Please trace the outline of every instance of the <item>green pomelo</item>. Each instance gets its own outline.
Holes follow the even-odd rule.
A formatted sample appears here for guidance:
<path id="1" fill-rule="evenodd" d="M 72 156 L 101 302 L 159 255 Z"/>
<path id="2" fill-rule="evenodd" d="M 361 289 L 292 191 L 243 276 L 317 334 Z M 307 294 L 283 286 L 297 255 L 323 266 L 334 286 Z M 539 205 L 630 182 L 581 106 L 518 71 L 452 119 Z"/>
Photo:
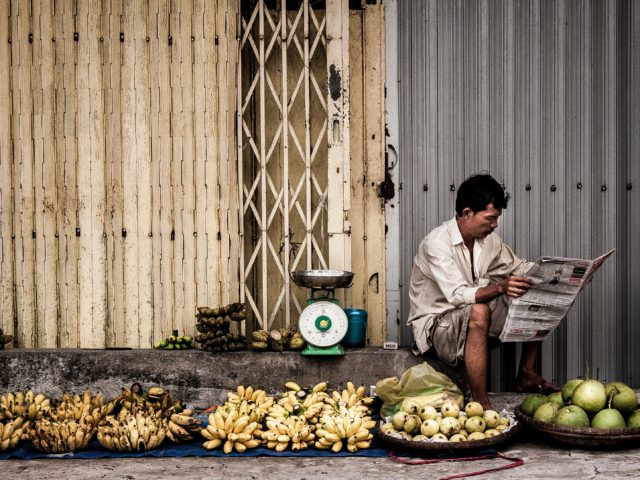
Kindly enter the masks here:
<path id="1" fill-rule="evenodd" d="M 560 408 L 560 404 L 556 402 L 547 402 L 538 407 L 534 413 L 533 418 L 536 420 L 548 423 L 553 423 L 555 419 Z"/>
<path id="2" fill-rule="evenodd" d="M 594 428 L 608 429 L 609 428 L 625 428 L 626 426 L 624 419 L 622 415 L 618 410 L 609 408 L 600 411 L 594 416 L 591 422 L 591 427 Z"/>
<path id="3" fill-rule="evenodd" d="M 640 409 L 638 409 L 635 411 L 628 417 L 627 422 L 627 427 L 630 428 L 640 428 Z"/>
<path id="4" fill-rule="evenodd" d="M 547 396 L 549 402 L 550 401 L 556 402 L 560 404 L 564 404 L 564 403 L 561 392 L 555 392 Z"/>
<path id="5" fill-rule="evenodd" d="M 562 386 L 561 394 L 564 402 L 567 402 L 572 396 L 574 389 L 584 380 L 580 379 L 573 379 L 564 384 L 563 388 Z"/>
<path id="6" fill-rule="evenodd" d="M 556 417 L 555 422 L 556 425 L 579 427 L 590 427 L 590 422 L 588 416 L 583 409 L 575 405 L 570 405 L 560 409 Z"/>
<path id="7" fill-rule="evenodd" d="M 539 407 L 543 404 L 549 401 L 545 395 L 537 393 L 535 393 L 527 396 L 521 405 L 521 409 L 527 416 L 531 417 L 537 409 Z"/>
<path id="8" fill-rule="evenodd" d="M 604 408 L 607 399 L 604 387 L 598 380 L 585 380 L 578 385 L 573 392 L 571 399 L 572 403 L 584 409 L 587 413 L 591 415 L 595 414 Z"/>
<path id="9" fill-rule="evenodd" d="M 627 389 L 621 389 L 616 391 L 619 393 L 614 393 L 612 399 L 611 403 L 611 407 L 616 409 L 620 411 L 623 415 L 629 415 L 633 412 L 638 408 L 638 402 L 636 392 L 629 388 Z"/>
<path id="10" fill-rule="evenodd" d="M 625 390 L 631 390 L 631 388 L 627 385 L 625 383 L 621 382 L 613 381 L 615 382 L 610 382 L 605 385 L 605 392 L 607 396 L 608 399 L 612 392 L 612 391 L 616 390 L 620 391 Z"/>

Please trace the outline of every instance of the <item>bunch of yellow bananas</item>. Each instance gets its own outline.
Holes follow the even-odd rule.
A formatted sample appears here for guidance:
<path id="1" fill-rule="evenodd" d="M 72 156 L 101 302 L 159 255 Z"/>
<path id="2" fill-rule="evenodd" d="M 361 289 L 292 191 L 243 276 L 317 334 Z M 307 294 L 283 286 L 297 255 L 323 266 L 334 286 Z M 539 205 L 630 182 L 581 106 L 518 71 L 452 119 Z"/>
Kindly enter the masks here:
<path id="1" fill-rule="evenodd" d="M 285 418 L 275 419 L 269 417 L 266 421 L 267 430 L 263 431 L 261 435 L 263 442 L 267 448 L 281 452 L 287 449 L 291 443 L 291 450 L 295 452 L 305 449 L 312 445 L 315 438 L 313 425 L 308 424 L 304 416 L 299 416 L 293 415 Z"/>
<path id="2" fill-rule="evenodd" d="M 95 425 L 92 420 L 85 416 L 79 420 L 73 419 L 64 419 L 60 421 L 45 419 L 36 420 L 33 426 L 28 433 L 34 447 L 39 450 L 48 453 L 65 453 L 72 452 L 86 448 L 95 431 Z"/>
<path id="3" fill-rule="evenodd" d="M 178 444 L 187 441 L 192 440 L 197 437 L 201 429 L 201 421 L 193 416 L 194 411 L 190 409 L 186 409 L 178 413 L 173 413 L 170 415 L 168 423 L 167 436 L 171 441 Z"/>
<path id="4" fill-rule="evenodd" d="M 10 393 L 0 396 L 0 422 L 20 418 L 31 421 L 42 418 L 50 409 L 50 400 L 42 394 L 36 395 L 30 390 L 25 393 L 22 392 Z"/>
<path id="5" fill-rule="evenodd" d="M 354 408 L 357 410 L 371 414 L 369 406 L 373 403 L 374 399 L 365 395 L 365 387 L 362 385 L 356 388 L 352 382 L 348 381 L 346 385 L 346 388 L 341 391 L 332 391 L 332 399 L 336 401 L 339 404 L 343 404 L 348 408 Z"/>
<path id="6" fill-rule="evenodd" d="M 274 403 L 275 399 L 267 395 L 265 391 L 260 389 L 255 389 L 251 386 L 244 387 L 240 384 L 235 392 L 227 392 L 228 400 L 223 406 L 225 411 L 237 410 L 239 416 L 248 415 L 251 422 L 261 422 L 267 414 L 270 408 Z"/>
<path id="7" fill-rule="evenodd" d="M 18 417 L 13 420 L 10 420 L 5 423 L 0 423 L 0 451 L 6 451 L 15 448 L 25 433 L 27 425 L 22 417 Z"/>
<path id="8" fill-rule="evenodd" d="M 94 397 L 87 388 L 81 396 L 75 392 L 74 394 L 65 392 L 61 401 L 54 408 L 49 411 L 48 417 L 55 422 L 61 422 L 65 420 L 69 420 L 89 424 L 95 427 L 104 417 L 110 413 L 114 406 L 111 402 L 105 404 L 103 396 L 99 391 Z"/>
<path id="9" fill-rule="evenodd" d="M 142 452 L 154 449 L 162 443 L 166 435 L 167 429 L 167 423 L 162 410 L 134 413 L 124 410 L 125 414 L 116 418 L 112 416 L 107 417 L 104 423 L 98 427 L 97 437 L 100 444 L 110 450 L 124 452 Z"/>
<path id="10" fill-rule="evenodd" d="M 315 447 L 321 449 L 329 449 L 336 453 L 340 451 L 346 446 L 347 450 L 352 453 L 360 449 L 365 449 L 370 447 L 373 436 L 370 432 L 370 429 L 375 427 L 375 422 L 368 417 L 362 417 L 356 412 L 352 410 L 334 415 L 323 415 L 317 427 L 316 432 L 318 439 L 315 443 Z"/>
<path id="11" fill-rule="evenodd" d="M 209 414 L 207 427 L 201 430 L 201 434 L 208 440 L 202 444 L 204 448 L 211 450 L 223 445 L 223 449 L 224 453 L 229 454 L 234 450 L 241 453 L 248 449 L 255 448 L 261 443 L 259 439 L 261 431 L 260 423 L 256 421 L 251 422 L 248 414 L 239 416 L 239 411 L 235 409 L 228 410 L 224 407 L 220 407 L 214 413 Z"/>

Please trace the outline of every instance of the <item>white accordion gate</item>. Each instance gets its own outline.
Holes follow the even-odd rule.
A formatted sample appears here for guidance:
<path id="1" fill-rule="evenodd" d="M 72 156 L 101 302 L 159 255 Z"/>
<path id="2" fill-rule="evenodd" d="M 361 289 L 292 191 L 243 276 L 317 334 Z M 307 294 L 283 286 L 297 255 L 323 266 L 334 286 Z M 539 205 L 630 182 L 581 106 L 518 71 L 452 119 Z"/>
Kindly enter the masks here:
<path id="1" fill-rule="evenodd" d="M 253 312 L 255 329 L 288 326 L 303 307 L 307 292 L 291 283 L 289 271 L 317 268 L 350 269 L 350 228 L 347 217 L 350 193 L 348 76 L 348 2 L 327 2 L 327 10 L 314 10 L 308 0 L 302 1 L 296 10 L 288 10 L 280 4 L 277 10 L 269 10 L 263 0 L 245 4 L 240 17 L 238 37 L 239 41 L 237 114 L 238 176 L 240 200 L 240 299 L 248 303 Z"/>

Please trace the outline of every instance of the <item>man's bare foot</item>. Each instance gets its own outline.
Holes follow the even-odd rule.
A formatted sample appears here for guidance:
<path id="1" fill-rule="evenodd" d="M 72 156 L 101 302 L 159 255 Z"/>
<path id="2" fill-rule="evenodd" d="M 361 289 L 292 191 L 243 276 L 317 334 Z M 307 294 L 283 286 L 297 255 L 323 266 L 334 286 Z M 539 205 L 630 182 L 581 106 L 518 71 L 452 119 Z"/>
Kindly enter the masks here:
<path id="1" fill-rule="evenodd" d="M 537 393 L 548 394 L 560 391 L 560 388 L 556 385 L 542 378 L 541 376 L 534 372 L 528 371 L 521 371 L 517 379 L 515 391 L 519 393 Z"/>
<path id="2" fill-rule="evenodd" d="M 472 400 L 481 404 L 483 408 L 483 410 L 493 410 L 493 408 L 489 399 L 488 398 L 478 399 L 473 398 Z"/>

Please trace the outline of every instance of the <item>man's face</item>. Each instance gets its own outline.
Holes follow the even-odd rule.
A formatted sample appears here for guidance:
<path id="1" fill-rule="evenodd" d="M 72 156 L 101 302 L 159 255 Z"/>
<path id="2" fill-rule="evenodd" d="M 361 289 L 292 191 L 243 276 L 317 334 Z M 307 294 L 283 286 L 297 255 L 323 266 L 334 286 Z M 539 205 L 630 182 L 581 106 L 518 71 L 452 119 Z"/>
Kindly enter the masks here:
<path id="1" fill-rule="evenodd" d="M 486 209 L 474 213 L 471 209 L 467 208 L 463 209 L 463 216 L 467 232 L 475 238 L 484 238 L 494 231 L 498 225 L 498 219 L 501 215 L 503 209 L 495 208 L 492 204 L 488 204 Z"/>

